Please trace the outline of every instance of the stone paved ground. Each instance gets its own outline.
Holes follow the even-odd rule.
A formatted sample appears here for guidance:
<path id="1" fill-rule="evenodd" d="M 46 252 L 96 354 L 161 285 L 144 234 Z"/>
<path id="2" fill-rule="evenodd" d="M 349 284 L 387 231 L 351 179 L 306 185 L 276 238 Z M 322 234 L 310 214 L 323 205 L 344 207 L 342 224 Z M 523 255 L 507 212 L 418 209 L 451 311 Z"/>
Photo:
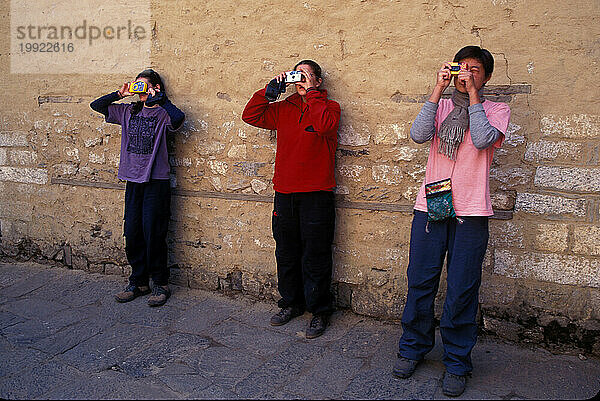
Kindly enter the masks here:
<path id="1" fill-rule="evenodd" d="M 254 398 L 283 399 L 443 399 L 440 384 L 444 372 L 441 347 L 437 345 L 410 380 L 397 380 L 391 374 L 400 326 L 341 311 L 334 314 L 331 327 L 322 337 L 311 340 L 304 339 L 304 330 L 309 320 L 308 313 L 281 327 L 271 327 L 267 321 L 276 310 L 273 304 L 173 286 L 173 297 L 161 308 L 149 308 L 143 297 L 126 304 L 117 304 L 112 294 L 124 287 L 126 279 L 27 263 L 0 263 L 0 397 L 12 399 L 240 399 Z M 526 348 L 484 336 L 473 351 L 475 371 L 461 399 L 585 399 L 596 395 L 600 387 L 600 361 L 592 358 L 582 360 L 576 355 L 556 355 L 540 348 Z"/>

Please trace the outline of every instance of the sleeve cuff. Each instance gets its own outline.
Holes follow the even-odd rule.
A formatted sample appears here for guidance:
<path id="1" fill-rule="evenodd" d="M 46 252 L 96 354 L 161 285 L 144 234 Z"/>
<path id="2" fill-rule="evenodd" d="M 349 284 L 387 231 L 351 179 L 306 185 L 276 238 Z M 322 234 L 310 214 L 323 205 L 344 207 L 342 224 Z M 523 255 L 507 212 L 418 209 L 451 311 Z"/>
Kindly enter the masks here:
<path id="1" fill-rule="evenodd" d="M 468 108 L 469 113 L 477 112 L 480 111 L 485 112 L 482 103 L 477 103 L 473 105 L 470 105 Z"/>

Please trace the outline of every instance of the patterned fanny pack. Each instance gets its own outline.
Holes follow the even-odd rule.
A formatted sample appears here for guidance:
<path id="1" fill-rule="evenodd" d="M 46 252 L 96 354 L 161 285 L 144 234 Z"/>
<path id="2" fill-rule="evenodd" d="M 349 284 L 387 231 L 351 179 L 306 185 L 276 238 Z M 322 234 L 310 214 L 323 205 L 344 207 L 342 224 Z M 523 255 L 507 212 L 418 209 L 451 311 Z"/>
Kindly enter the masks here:
<path id="1" fill-rule="evenodd" d="M 437 221 L 444 220 L 448 218 L 457 217 L 453 206 L 452 193 L 451 179 L 449 178 L 425 185 L 425 192 L 428 214 L 428 221 Z"/>

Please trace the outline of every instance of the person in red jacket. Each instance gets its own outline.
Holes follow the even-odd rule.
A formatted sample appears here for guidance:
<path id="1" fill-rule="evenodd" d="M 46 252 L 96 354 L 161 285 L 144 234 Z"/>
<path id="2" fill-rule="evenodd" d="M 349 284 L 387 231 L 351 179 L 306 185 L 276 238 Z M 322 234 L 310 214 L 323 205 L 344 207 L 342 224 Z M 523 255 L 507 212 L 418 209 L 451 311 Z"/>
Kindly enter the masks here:
<path id="1" fill-rule="evenodd" d="M 320 65 L 311 60 L 302 60 L 293 68 L 302 74 L 303 80 L 294 84 L 297 92 L 281 101 L 271 103 L 265 96 L 266 88 L 257 91 L 246 105 L 242 115 L 243 121 L 256 127 L 277 131 L 277 144 L 273 182 L 275 192 L 272 228 L 276 246 L 275 254 L 277 266 L 278 290 L 281 296 L 278 306 L 282 309 L 270 319 L 271 326 L 283 325 L 308 310 L 313 315 L 306 332 L 306 338 L 318 338 L 325 330 L 334 306 L 330 289 L 332 274 L 332 246 L 335 223 L 335 207 L 333 190 L 336 185 L 334 176 L 340 108 L 338 103 L 327 98 L 327 91 L 320 88 L 323 82 Z M 274 78 L 277 83 L 285 81 L 285 72 Z"/>

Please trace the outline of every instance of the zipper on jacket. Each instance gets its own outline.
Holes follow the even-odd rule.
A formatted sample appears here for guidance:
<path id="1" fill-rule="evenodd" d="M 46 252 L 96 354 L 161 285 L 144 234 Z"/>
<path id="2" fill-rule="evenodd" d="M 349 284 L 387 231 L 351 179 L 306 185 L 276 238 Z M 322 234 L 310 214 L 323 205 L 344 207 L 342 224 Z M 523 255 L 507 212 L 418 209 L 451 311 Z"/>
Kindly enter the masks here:
<path id="1" fill-rule="evenodd" d="M 305 109 L 302 109 L 302 103 L 300 107 L 301 109 L 301 114 L 299 120 L 299 124 L 301 123 L 303 116 L 305 112 L 308 108 L 309 106 L 307 105 Z"/>
<path id="2" fill-rule="evenodd" d="M 301 112 L 301 114 L 299 120 L 299 125 L 301 122 L 304 114 L 308 109 L 308 103 L 305 109 L 304 110 L 302 106 L 303 102 L 300 98 L 300 106 L 296 105 L 296 104 L 289 100 L 289 98 L 287 98 L 284 100 L 294 105 L 295 106 L 300 108 Z"/>

